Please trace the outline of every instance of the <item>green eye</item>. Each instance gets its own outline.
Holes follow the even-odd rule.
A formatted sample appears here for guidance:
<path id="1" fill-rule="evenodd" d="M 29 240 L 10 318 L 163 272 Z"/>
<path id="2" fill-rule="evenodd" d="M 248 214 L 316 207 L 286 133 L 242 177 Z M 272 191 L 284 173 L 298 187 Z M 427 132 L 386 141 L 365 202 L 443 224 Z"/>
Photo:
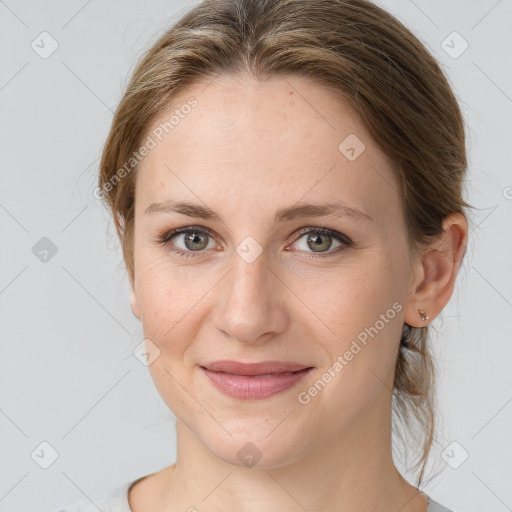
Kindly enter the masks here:
<path id="1" fill-rule="evenodd" d="M 222 247 L 215 239 L 210 231 L 206 228 L 195 226 L 189 226 L 173 230 L 167 233 L 159 240 L 162 245 L 167 245 L 171 251 L 181 257 L 185 258 L 194 257 L 194 253 L 198 253 L 202 252 L 206 249 L 217 248 L 221 249 Z M 310 253 L 310 258 L 328 256 L 336 252 L 339 247 L 348 247 L 354 244 L 347 236 L 326 228 L 310 227 L 308 228 L 302 228 L 297 234 L 303 235 L 295 241 L 294 244 L 300 243 L 299 252 Z M 315 252 L 318 256 L 313 256 Z"/>

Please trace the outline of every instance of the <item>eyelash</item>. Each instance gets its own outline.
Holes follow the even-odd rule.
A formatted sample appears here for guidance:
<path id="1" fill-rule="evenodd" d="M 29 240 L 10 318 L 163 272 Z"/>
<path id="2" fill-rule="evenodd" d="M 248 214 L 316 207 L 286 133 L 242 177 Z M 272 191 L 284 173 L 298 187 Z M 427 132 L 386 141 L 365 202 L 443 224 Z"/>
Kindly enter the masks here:
<path id="1" fill-rule="evenodd" d="M 292 243 L 296 243 L 303 235 L 311 233 L 317 235 L 327 235 L 333 238 L 342 244 L 333 250 L 322 253 L 310 253 L 304 257 L 311 259 L 325 258 L 337 253 L 346 248 L 350 247 L 354 244 L 351 239 L 341 233 L 326 228 L 316 227 L 309 227 L 307 228 L 302 228 L 295 233 L 299 237 Z M 165 246 L 171 241 L 173 237 L 179 234 L 200 233 L 204 233 L 214 240 L 216 240 L 212 232 L 207 228 L 196 226 L 186 226 L 188 227 L 178 228 L 167 232 L 158 239 L 160 245 Z M 194 258 L 193 253 L 195 252 L 199 253 L 205 251 L 186 251 L 176 248 L 171 244 L 168 249 L 182 258 Z"/>

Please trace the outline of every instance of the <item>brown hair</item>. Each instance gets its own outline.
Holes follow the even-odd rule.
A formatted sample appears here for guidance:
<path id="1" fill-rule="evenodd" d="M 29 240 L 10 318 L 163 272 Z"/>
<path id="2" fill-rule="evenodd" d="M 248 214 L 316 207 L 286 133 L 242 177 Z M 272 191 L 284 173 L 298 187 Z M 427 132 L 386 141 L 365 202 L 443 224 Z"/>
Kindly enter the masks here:
<path id="1" fill-rule="evenodd" d="M 392 15 L 367 0 L 205 0 L 185 14 L 178 22 L 161 36 L 138 63 L 114 117 L 101 159 L 99 181 L 101 196 L 112 213 L 130 280 L 134 276 L 133 255 L 135 162 L 126 170 L 126 164 L 139 146 L 155 116 L 167 110 L 173 97 L 192 83 L 222 73 L 250 72 L 259 80 L 290 73 L 310 78 L 338 93 L 340 98 L 352 107 L 379 146 L 393 162 L 400 189 L 410 249 L 416 251 L 442 232 L 442 220 L 451 212 L 463 212 L 469 206 L 462 197 L 462 184 L 467 165 L 466 161 L 464 123 L 457 101 L 444 74 L 433 57 L 413 34 Z M 413 328 L 403 335 L 397 360 L 394 385 L 393 416 L 411 431 L 413 420 L 419 424 L 422 441 L 415 469 L 421 467 L 418 486 L 421 482 L 434 437 L 434 363 L 429 349 L 427 327 Z"/>

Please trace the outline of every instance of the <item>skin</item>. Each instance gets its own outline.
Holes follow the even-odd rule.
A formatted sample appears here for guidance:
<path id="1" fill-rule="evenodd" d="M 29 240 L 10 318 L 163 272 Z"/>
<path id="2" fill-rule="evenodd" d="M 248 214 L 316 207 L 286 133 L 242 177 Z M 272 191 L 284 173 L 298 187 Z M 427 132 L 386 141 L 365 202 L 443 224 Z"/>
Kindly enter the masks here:
<path id="1" fill-rule="evenodd" d="M 177 419 L 177 462 L 138 481 L 130 490 L 129 501 L 133 512 L 192 510 L 258 512 L 279 511 L 339 512 L 368 511 L 425 512 L 426 497 L 402 478 L 392 462 L 390 422 L 393 376 L 403 323 L 424 327 L 438 315 L 450 298 L 468 237 L 466 217 L 455 213 L 445 219 L 443 235 L 414 259 L 407 246 L 404 217 L 392 164 L 348 106 L 341 103 L 334 93 L 304 77 L 281 77 L 262 83 L 247 75 L 223 76 L 191 86 L 173 101 L 173 110 L 193 96 L 199 104 L 143 159 L 136 178 L 134 255 L 135 269 L 131 295 L 132 312 L 141 320 L 145 337 L 161 352 L 148 368 L 160 394 Z M 270 360 L 293 361 L 316 368 L 295 387 L 264 400 L 240 400 L 225 396 L 212 385 L 198 366 L 218 358 L 249 362 Z M 402 308 L 307 405 L 299 403 L 297 395 L 312 386 L 365 328 L 371 326 L 396 302 Z M 341 200 L 368 214 L 373 220 L 329 216 L 296 218 L 273 224 L 276 210 L 308 202 L 320 205 Z M 175 212 L 144 213 L 149 204 L 169 200 L 193 202 L 216 212 L 224 221 L 198 218 Z M 162 245 L 158 241 L 168 230 L 195 225 L 212 230 L 207 247 L 195 252 L 186 248 L 183 234 Z M 309 234 L 296 234 L 300 228 L 325 227 L 349 237 L 354 245 L 344 246 L 329 236 L 320 237 L 324 253 L 314 252 L 306 242 Z M 337 147 L 350 134 L 354 134 L 367 146 L 355 161 L 348 160 Z M 263 252 L 250 264 L 237 254 L 236 247 L 249 235 L 258 242 Z M 254 467 L 246 467 L 236 455 L 248 441 L 257 447 L 262 456 Z M 182 258 L 170 251 L 173 243 L 193 257 Z M 155 120 L 152 129 L 170 117 L 168 111 Z M 418 309 L 428 312 L 430 320 L 422 322 Z"/>

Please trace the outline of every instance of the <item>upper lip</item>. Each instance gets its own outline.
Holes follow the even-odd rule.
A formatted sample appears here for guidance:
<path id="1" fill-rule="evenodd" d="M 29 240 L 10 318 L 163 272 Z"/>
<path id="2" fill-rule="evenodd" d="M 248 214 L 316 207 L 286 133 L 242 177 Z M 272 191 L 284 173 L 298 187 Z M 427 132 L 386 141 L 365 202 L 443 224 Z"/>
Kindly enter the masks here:
<path id="1" fill-rule="evenodd" d="M 307 368 L 311 368 L 311 366 L 291 362 L 275 361 L 268 361 L 253 363 L 246 363 L 230 360 L 218 360 L 202 365 L 205 368 L 212 371 L 220 372 L 224 372 L 237 375 L 260 375 L 278 373 L 299 371 Z"/>

